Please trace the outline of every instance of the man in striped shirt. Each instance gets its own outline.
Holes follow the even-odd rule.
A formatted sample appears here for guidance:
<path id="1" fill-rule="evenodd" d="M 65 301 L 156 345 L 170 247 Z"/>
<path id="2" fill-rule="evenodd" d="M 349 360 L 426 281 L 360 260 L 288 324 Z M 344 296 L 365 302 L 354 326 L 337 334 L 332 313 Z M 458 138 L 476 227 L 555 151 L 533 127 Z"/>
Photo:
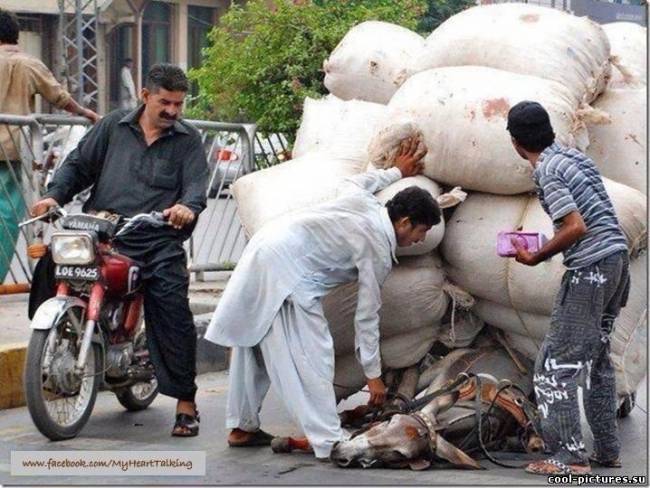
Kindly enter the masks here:
<path id="1" fill-rule="evenodd" d="M 521 157 L 528 160 L 534 169 L 533 176 L 541 205 L 554 223 L 555 235 L 536 253 L 530 253 L 514 239 L 513 244 L 517 249 L 516 261 L 526 265 L 534 266 L 562 251 L 567 270 L 555 303 L 549 330 L 539 351 L 535 367 L 534 385 L 546 447 L 552 454 L 552 458 L 529 464 L 525 471 L 537 474 L 590 473 L 590 461 L 607 467 L 620 467 L 620 445 L 616 421 L 617 401 L 614 371 L 610 358 L 610 337 L 615 319 L 626 302 L 629 290 L 628 247 L 600 174 L 592 161 L 578 150 L 561 146 L 556 142 L 548 113 L 538 102 L 523 101 L 512 107 L 508 115 L 508 128 L 514 148 Z M 577 395 L 578 381 L 584 379 L 584 407 L 594 438 L 594 454 L 588 459 L 583 441 Z"/>

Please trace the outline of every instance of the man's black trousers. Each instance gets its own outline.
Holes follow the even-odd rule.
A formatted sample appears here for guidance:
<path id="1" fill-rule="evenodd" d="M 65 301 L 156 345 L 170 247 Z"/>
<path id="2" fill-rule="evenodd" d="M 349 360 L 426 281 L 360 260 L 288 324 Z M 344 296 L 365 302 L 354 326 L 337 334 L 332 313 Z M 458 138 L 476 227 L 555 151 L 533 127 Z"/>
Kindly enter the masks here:
<path id="1" fill-rule="evenodd" d="M 182 240 L 172 228 L 159 229 L 144 227 L 124 236 L 114 243 L 119 252 L 135 260 L 141 267 L 142 284 L 144 288 L 144 309 L 147 343 L 150 354 L 151 361 L 154 366 L 161 393 L 181 400 L 194 401 L 196 390 L 196 354 L 197 344 L 196 331 L 188 299 L 189 275 L 187 269 L 185 252 L 182 246 Z"/>

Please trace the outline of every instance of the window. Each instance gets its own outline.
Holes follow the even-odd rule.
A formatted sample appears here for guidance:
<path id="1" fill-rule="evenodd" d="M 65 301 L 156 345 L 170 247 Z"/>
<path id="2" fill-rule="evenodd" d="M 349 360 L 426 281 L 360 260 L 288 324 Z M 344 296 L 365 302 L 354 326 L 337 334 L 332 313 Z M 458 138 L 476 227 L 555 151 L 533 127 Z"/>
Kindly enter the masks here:
<path id="1" fill-rule="evenodd" d="M 110 42 L 110 60 L 109 73 L 110 81 L 109 85 L 110 89 L 109 111 L 119 106 L 120 88 L 121 84 L 120 77 L 120 72 L 125 60 L 128 58 L 134 59 L 135 41 L 135 25 L 120 25 L 111 33 Z M 135 70 L 133 74 L 135 80 Z"/>
<path id="2" fill-rule="evenodd" d="M 202 49 L 208 46 L 208 34 L 217 21 L 217 9 L 208 7 L 188 6 L 188 69 L 194 68 L 201 65 L 202 57 Z M 195 97 L 198 93 L 198 86 L 193 82 L 191 88 L 190 94 Z"/>
<path id="3" fill-rule="evenodd" d="M 158 63 L 171 61 L 171 6 L 162 2 L 152 1 L 146 8 L 143 15 L 142 40 L 142 65 L 143 83 L 151 66 Z"/>

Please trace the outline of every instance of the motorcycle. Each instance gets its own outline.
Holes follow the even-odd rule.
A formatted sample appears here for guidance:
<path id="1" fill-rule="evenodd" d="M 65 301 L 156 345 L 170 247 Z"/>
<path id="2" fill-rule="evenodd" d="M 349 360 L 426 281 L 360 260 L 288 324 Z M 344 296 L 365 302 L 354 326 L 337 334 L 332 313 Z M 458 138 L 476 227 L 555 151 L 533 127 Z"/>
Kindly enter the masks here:
<path id="1" fill-rule="evenodd" d="M 156 226 L 168 225 L 159 211 L 120 220 L 85 214 L 68 214 L 63 208 L 55 208 L 43 215 L 23 222 L 21 227 L 42 220 L 59 220 L 62 230 L 53 231 L 49 245 L 56 283 L 56 296 L 45 301 L 37 308 L 31 323 L 32 334 L 28 345 L 24 378 L 26 401 L 31 418 L 40 432 L 53 441 L 73 438 L 81 431 L 91 415 L 99 388 L 112 391 L 123 406 L 131 412 L 146 409 L 158 395 L 158 384 L 149 357 L 141 314 L 143 303 L 138 265 L 129 258 L 118 253 L 113 246 L 114 239 L 144 224 Z"/>

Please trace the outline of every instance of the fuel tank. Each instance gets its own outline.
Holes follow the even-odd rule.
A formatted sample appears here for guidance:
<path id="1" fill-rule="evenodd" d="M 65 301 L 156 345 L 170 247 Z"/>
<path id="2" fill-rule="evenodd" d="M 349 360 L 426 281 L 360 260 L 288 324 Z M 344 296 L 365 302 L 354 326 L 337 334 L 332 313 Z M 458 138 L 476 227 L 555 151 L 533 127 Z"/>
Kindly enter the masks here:
<path id="1" fill-rule="evenodd" d="M 104 254 L 102 257 L 102 273 L 107 284 L 109 294 L 115 296 L 122 296 L 127 295 L 137 290 L 140 285 L 140 268 L 134 261 L 126 256 L 119 254 Z"/>

